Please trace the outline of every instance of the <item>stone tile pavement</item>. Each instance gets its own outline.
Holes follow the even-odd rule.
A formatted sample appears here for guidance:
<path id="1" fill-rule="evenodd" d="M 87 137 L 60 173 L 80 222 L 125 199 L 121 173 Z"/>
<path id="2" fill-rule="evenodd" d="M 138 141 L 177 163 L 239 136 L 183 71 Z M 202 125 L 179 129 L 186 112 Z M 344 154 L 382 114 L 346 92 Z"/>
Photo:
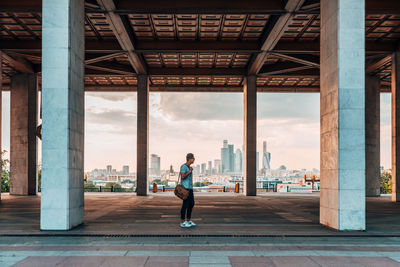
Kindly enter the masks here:
<path id="1" fill-rule="evenodd" d="M 244 266 L 248 267 L 259 266 L 387 266 L 400 266 L 400 238 L 396 237 L 311 237 L 307 238 L 299 237 L 263 237 L 245 238 L 223 237 L 214 238 L 206 237 L 143 237 L 139 238 L 131 237 L 83 237 L 73 236 L 69 237 L 22 236 L 18 237 L 1 237 L 0 242 L 0 266 L 163 266 Z"/>
<path id="2" fill-rule="evenodd" d="M 40 197 L 18 197 L 3 195 L 0 205 L 0 266 L 172 266 L 305 266 L 400 266 L 400 205 L 390 202 L 389 198 L 367 198 L 367 232 L 338 232 L 320 226 L 318 222 L 319 206 L 319 195 L 263 194 L 256 197 L 246 197 L 230 194 L 197 194 L 194 215 L 198 227 L 190 229 L 180 229 L 179 224 L 179 211 L 180 201 L 170 194 L 158 194 L 147 197 L 137 197 L 131 194 L 86 194 L 85 199 L 85 224 L 70 231 L 39 231 Z"/>
<path id="3" fill-rule="evenodd" d="M 400 236 L 400 204 L 392 203 L 388 197 L 374 198 L 367 198 L 367 232 L 338 232 L 319 225 L 319 194 L 284 194 L 274 193 L 260 194 L 256 197 L 246 197 L 242 195 L 227 193 L 195 193 L 196 204 L 192 216 L 199 227 L 188 229 L 180 229 L 179 224 L 179 213 L 181 201 L 170 193 L 162 193 L 152 194 L 147 197 L 138 197 L 134 194 L 116 193 L 87 193 L 85 197 L 85 215 L 84 224 L 70 231 L 63 232 L 63 235 L 117 235 L 140 236 L 268 236 L 324 236 L 351 235 Z M 3 194 L 0 204 L 0 235 L 59 235 L 59 232 L 43 231 L 39 230 L 40 206 L 40 196 L 20 197 Z"/>

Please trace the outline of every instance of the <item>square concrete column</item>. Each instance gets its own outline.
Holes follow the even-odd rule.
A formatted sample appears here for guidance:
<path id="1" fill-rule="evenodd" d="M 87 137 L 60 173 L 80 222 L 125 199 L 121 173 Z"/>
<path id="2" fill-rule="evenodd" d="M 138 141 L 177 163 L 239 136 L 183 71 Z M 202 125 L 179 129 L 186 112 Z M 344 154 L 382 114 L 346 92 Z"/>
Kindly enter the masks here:
<path id="1" fill-rule="evenodd" d="M 37 90 L 37 78 L 35 74 L 18 74 L 11 77 L 11 90 L 10 135 L 10 194 L 15 195 L 35 195 L 37 190 L 36 175 L 37 143 L 36 137 L 37 117 L 37 101 L 38 97 Z"/>
<path id="2" fill-rule="evenodd" d="M 257 90 L 256 81 L 257 77 L 253 75 L 254 76 L 248 76 L 246 79 L 243 92 L 244 102 L 244 143 L 243 160 L 244 190 L 244 194 L 247 196 L 256 196 L 257 160 L 257 154 L 256 156 L 257 148 Z"/>
<path id="3" fill-rule="evenodd" d="M 146 196 L 148 192 L 148 183 L 147 179 L 148 165 L 148 155 L 149 140 L 148 136 L 149 128 L 149 80 L 147 75 L 138 75 L 137 96 L 137 170 L 136 174 L 137 184 L 137 196 Z"/>
<path id="4" fill-rule="evenodd" d="M 365 118 L 366 152 L 365 150 L 366 158 L 366 197 L 376 197 L 380 196 L 380 82 L 379 78 L 368 75 L 366 75 L 365 92 Z"/>
<path id="5" fill-rule="evenodd" d="M 339 230 L 365 230 L 365 224 L 365 75 L 365 38 L 364 34 L 365 8 L 364 0 L 321 0 L 321 40 L 320 45 L 321 53 L 320 62 L 321 68 L 320 73 L 321 85 L 320 100 L 321 108 L 320 112 L 321 120 L 321 168 L 320 219 L 320 223 L 328 227 Z"/>
<path id="6" fill-rule="evenodd" d="M 42 25 L 42 131 L 42 183 L 41 206 L 41 230 L 68 230 L 82 223 L 84 211 L 84 68 L 84 0 L 43 0 Z"/>
<path id="7" fill-rule="evenodd" d="M 392 99 L 392 201 L 396 202 L 400 202 L 400 51 L 395 51 L 392 56 L 392 71 L 391 75 Z"/>
<path id="8" fill-rule="evenodd" d="M 1 153 L 3 151 L 2 148 L 2 91 L 3 87 L 2 78 L 2 53 L 0 50 L 0 151 Z M 0 184 L 1 184 L 2 170 L 1 168 L 0 171 Z M 0 187 L 0 201 L 1 199 L 1 186 Z M 2 159 L 2 154 L 0 153 L 0 159 Z"/>

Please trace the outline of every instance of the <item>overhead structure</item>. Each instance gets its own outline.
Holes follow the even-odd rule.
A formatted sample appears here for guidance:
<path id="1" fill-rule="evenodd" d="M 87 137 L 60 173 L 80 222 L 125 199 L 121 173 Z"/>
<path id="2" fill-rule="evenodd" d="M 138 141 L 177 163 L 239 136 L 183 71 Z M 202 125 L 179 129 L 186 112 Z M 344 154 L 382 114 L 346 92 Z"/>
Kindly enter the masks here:
<path id="1" fill-rule="evenodd" d="M 167 1 L 151 0 L 146 1 L 110 0 L 86 0 L 85 5 L 85 90 L 116 91 L 136 91 L 138 74 L 149 75 L 149 91 L 243 91 L 236 89 L 243 86 L 246 75 L 257 75 L 257 91 L 262 92 L 319 92 L 319 85 L 320 2 L 316 0 L 250 0 L 245 2 L 236 0 L 208 1 L 182 0 L 174 1 L 173 7 Z M 9 90 L 12 76 L 16 73 L 41 73 L 41 46 L 42 0 L 23 0 L 19 1 L 3 0 L 0 4 L 1 29 L 0 34 L 0 49 L 3 53 L 3 90 Z M 366 56 L 367 71 L 381 79 L 381 91 L 390 92 L 390 57 L 400 36 L 398 19 L 396 13 L 398 2 L 389 0 L 366 0 Z"/>

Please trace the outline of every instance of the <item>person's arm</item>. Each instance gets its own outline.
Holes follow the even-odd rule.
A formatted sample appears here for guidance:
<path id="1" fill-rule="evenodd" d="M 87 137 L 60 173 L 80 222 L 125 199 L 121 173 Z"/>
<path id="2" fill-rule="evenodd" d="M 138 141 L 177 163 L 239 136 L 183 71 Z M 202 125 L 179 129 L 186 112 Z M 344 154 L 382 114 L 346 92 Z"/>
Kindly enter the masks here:
<path id="1" fill-rule="evenodd" d="M 185 179 L 192 171 L 192 167 L 190 167 L 188 171 L 185 173 L 186 172 L 181 172 L 181 179 Z"/>

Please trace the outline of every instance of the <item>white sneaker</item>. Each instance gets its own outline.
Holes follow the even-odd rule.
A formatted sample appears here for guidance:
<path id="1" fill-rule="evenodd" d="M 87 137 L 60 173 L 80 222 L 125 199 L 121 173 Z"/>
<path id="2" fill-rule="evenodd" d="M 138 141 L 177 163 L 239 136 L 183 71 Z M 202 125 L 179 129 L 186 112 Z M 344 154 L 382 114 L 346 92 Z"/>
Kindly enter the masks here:
<path id="1" fill-rule="evenodd" d="M 185 221 L 179 225 L 181 226 L 179 227 L 186 228 L 191 227 L 191 225 L 186 221 Z"/>
<path id="2" fill-rule="evenodd" d="M 189 226 L 190 227 L 195 227 L 196 225 L 193 221 L 189 221 L 187 222 Z"/>

